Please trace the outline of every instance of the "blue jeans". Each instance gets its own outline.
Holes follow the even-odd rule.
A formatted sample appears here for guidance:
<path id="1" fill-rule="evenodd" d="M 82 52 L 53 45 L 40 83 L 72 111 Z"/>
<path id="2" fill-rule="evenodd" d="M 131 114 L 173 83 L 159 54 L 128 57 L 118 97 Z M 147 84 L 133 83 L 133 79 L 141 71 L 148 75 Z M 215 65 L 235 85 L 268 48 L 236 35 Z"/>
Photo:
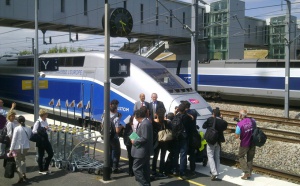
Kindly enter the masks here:
<path id="1" fill-rule="evenodd" d="M 173 166 L 175 171 L 177 172 L 178 163 L 179 155 L 180 153 L 180 161 L 179 170 L 180 176 L 181 176 L 185 175 L 186 171 L 187 164 L 187 160 L 188 144 L 188 140 L 186 139 L 180 139 L 182 140 L 178 140 L 174 141 L 175 145 L 174 146 L 174 159 Z"/>
<path id="2" fill-rule="evenodd" d="M 118 169 L 119 165 L 120 156 L 121 154 L 120 143 L 119 138 L 113 138 L 110 143 L 111 149 L 111 165 L 113 170 Z"/>

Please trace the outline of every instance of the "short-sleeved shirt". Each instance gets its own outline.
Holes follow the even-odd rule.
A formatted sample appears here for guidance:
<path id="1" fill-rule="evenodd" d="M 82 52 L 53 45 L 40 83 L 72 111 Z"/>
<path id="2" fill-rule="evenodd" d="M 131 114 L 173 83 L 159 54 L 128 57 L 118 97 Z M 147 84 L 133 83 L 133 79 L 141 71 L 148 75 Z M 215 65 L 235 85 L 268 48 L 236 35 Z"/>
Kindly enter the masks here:
<path id="1" fill-rule="evenodd" d="M 253 126 L 256 126 L 255 120 L 250 118 L 244 118 L 244 119 L 237 123 L 237 125 L 235 133 L 239 135 L 240 135 L 240 139 L 241 141 L 240 146 L 243 147 L 250 147 L 251 143 L 252 136 L 253 130 Z"/>

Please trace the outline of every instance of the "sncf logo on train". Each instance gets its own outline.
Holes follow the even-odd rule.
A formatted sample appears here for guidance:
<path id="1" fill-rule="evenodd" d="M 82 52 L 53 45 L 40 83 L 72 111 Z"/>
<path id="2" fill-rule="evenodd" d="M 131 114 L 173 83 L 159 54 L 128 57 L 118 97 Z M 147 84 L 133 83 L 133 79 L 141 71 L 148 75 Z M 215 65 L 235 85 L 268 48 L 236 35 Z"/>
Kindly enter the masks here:
<path id="1" fill-rule="evenodd" d="M 39 62 L 40 66 L 39 67 L 40 71 L 57 71 L 59 70 L 58 66 L 59 68 L 58 58 L 40 58 L 40 64 Z"/>

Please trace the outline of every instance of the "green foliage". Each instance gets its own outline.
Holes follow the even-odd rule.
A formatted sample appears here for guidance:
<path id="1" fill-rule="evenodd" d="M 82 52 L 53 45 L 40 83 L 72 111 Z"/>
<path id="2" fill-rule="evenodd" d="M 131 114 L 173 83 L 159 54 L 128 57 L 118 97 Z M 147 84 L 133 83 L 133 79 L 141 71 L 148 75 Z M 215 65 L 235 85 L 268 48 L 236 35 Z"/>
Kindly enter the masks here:
<path id="1" fill-rule="evenodd" d="M 33 52 L 26 50 L 22 50 L 24 51 L 20 51 L 19 54 L 19 55 L 23 56 L 21 55 L 31 55 L 32 53 Z"/>

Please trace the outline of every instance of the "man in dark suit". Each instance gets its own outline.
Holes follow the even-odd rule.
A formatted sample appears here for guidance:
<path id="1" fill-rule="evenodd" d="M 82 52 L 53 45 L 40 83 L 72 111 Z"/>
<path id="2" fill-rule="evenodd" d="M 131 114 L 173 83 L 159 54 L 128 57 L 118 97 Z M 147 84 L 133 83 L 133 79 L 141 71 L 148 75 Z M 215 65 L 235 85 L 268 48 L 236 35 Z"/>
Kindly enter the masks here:
<path id="1" fill-rule="evenodd" d="M 155 114 L 158 108 L 164 108 L 162 109 L 166 110 L 163 102 L 159 101 L 157 101 L 158 96 L 157 95 L 156 93 L 152 93 L 151 97 L 152 101 L 150 104 L 149 110 L 150 112 L 150 116 L 149 118 L 153 121 L 155 118 Z"/>
<path id="2" fill-rule="evenodd" d="M 145 101 L 145 94 L 143 93 L 141 93 L 139 97 L 140 99 L 140 101 L 137 101 L 134 106 L 134 111 L 139 109 L 143 106 L 147 107 L 148 110 L 149 108 L 149 103 Z"/>
<path id="3" fill-rule="evenodd" d="M 135 177 L 136 180 L 140 185 L 145 186 L 150 186 L 150 156 L 153 155 L 154 150 L 153 149 L 153 130 L 152 125 L 148 119 L 146 117 L 146 109 L 138 109 L 135 113 L 135 117 L 139 123 L 138 127 L 137 128 L 137 132 L 136 132 L 140 139 L 132 140 L 131 141 L 133 145 L 131 150 L 131 154 L 134 159 L 133 164 L 133 170 Z"/>

